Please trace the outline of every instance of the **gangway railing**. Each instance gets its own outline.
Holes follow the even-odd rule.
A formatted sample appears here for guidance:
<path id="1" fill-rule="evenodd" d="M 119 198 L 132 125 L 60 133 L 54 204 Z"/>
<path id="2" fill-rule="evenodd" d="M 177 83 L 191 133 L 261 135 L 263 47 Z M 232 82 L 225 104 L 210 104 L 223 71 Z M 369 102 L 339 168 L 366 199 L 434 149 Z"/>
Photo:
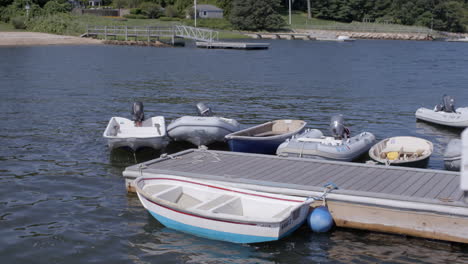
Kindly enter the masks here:
<path id="1" fill-rule="evenodd" d="M 213 30 L 188 26 L 180 25 L 174 25 L 174 29 L 176 37 L 181 37 L 185 38 L 190 39 L 207 42 L 211 42 L 218 41 L 219 37 L 219 32 Z"/>

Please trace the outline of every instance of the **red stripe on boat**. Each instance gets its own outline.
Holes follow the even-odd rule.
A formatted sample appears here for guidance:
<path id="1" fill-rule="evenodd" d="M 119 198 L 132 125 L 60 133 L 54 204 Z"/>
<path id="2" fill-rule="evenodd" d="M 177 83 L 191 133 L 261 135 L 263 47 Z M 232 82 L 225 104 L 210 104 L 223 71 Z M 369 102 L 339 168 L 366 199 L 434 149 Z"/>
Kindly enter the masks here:
<path id="1" fill-rule="evenodd" d="M 186 180 L 175 179 L 167 178 L 141 178 L 141 180 L 167 180 L 184 182 L 194 184 L 200 185 L 216 189 L 233 192 L 243 194 L 260 197 L 284 201 L 292 202 L 296 202 L 301 203 L 305 201 L 286 199 L 280 198 L 263 195 L 258 194 L 254 194 L 246 192 L 238 191 L 220 187 L 212 185 L 194 182 Z"/>

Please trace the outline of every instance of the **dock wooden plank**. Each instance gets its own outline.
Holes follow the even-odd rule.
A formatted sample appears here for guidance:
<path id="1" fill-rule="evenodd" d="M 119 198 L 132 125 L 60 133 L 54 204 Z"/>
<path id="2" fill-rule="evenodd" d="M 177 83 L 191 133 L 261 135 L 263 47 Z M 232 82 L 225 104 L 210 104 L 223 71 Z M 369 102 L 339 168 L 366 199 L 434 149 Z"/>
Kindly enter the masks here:
<path id="1" fill-rule="evenodd" d="M 415 193 L 414 192 L 413 196 L 420 197 L 424 197 L 432 190 L 440 184 L 440 183 L 443 179 L 443 177 L 434 173 L 431 177 L 431 179 L 425 184 Z"/>
<path id="2" fill-rule="evenodd" d="M 308 167 L 306 162 L 299 162 L 294 170 L 290 171 L 289 174 L 294 176 L 292 177 L 291 178 L 291 183 L 299 182 L 309 177 L 311 177 L 310 172 L 310 167 Z M 273 176 L 272 180 L 275 180 L 278 176 L 274 177 Z"/>
<path id="3" fill-rule="evenodd" d="M 395 179 L 389 184 L 388 184 L 382 188 L 376 188 L 371 191 L 379 192 L 388 193 L 393 193 L 393 191 L 399 187 L 404 185 L 409 179 L 411 177 L 412 173 L 407 171 L 406 172 L 396 171 L 391 171 L 391 175 L 396 175 L 396 179 Z"/>
<path id="4" fill-rule="evenodd" d="M 354 188 L 360 191 L 367 191 L 380 181 L 382 179 L 375 177 L 380 174 L 380 171 L 376 168 L 371 168 L 368 170 L 361 170 L 358 175 L 357 175 L 353 177 L 347 177 L 345 181 L 336 183 L 342 188 L 346 189 L 357 181 L 359 182 L 359 186 L 357 186 Z"/>
<path id="5" fill-rule="evenodd" d="M 368 191 L 373 192 L 377 192 L 377 193 L 381 192 L 387 187 L 393 183 L 402 181 L 401 172 L 397 171 L 390 170 L 386 170 L 381 173 L 386 175 L 386 177 L 378 183 L 369 189 L 368 190 Z"/>
<path id="6" fill-rule="evenodd" d="M 315 177 L 310 177 L 308 181 L 306 181 L 302 182 L 308 185 L 322 186 L 327 183 L 334 182 L 333 179 L 336 179 L 341 177 L 345 175 L 349 172 L 349 168 L 348 168 L 344 166 L 336 166 L 336 168 L 330 170 L 323 174 L 319 174 L 317 173 L 313 176 Z"/>
<path id="7" fill-rule="evenodd" d="M 423 178 L 424 174 L 418 173 L 412 173 L 412 174 L 405 183 L 398 186 L 393 190 L 389 192 L 392 194 L 399 195 L 403 195 L 403 193 L 417 182 L 422 178 Z"/>
<path id="8" fill-rule="evenodd" d="M 441 175 L 437 177 L 439 177 L 441 178 L 439 182 L 438 181 L 432 189 L 425 195 L 425 197 L 430 198 L 437 198 L 442 191 L 443 190 L 446 188 L 453 178 L 454 177 L 452 177 L 445 175 Z"/>
<path id="9" fill-rule="evenodd" d="M 421 176 L 418 180 L 407 188 L 402 194 L 402 195 L 407 196 L 412 196 L 425 184 L 431 180 L 431 178 L 435 175 L 432 173 L 425 173 L 425 174 Z"/>
<path id="10" fill-rule="evenodd" d="M 314 178 L 310 178 L 309 180 L 302 183 L 302 184 L 322 186 L 327 183 L 331 183 L 336 184 L 336 180 L 340 179 L 346 176 L 349 172 L 350 168 L 348 168 L 344 166 L 335 166 L 335 168 L 331 167 L 328 167 L 326 171 L 320 172 L 320 171 L 315 174 Z"/>
<path id="11" fill-rule="evenodd" d="M 298 184 L 305 184 L 309 185 L 309 184 L 319 178 L 321 179 L 325 177 L 331 177 L 330 173 L 331 173 L 333 169 L 331 165 L 329 164 L 322 164 L 311 170 L 293 182 L 293 183 Z"/>
<path id="12" fill-rule="evenodd" d="M 445 200 L 449 200 L 452 195 L 459 187 L 460 179 L 458 178 L 453 178 L 447 186 L 438 194 L 437 198 L 440 199 Z"/>
<path id="13" fill-rule="evenodd" d="M 271 178 L 276 175 L 278 175 L 278 170 L 280 170 L 284 169 L 284 166 L 293 166 L 281 160 L 266 160 L 262 162 L 257 164 L 256 163 L 256 167 L 254 167 L 251 173 L 245 174 L 250 178 L 254 179 L 267 178 Z M 275 167 L 275 164 L 277 164 L 277 167 Z M 262 166 L 262 164 L 264 165 L 266 166 Z"/>
<path id="14" fill-rule="evenodd" d="M 328 183 L 332 183 L 335 184 L 335 182 L 339 179 L 344 178 L 342 177 L 347 177 L 354 171 L 360 169 L 357 167 L 351 167 L 344 170 L 343 170 L 340 172 L 338 172 L 330 177 L 327 177 L 323 179 L 316 184 L 314 185 L 319 186 L 323 186 Z M 310 184 L 315 184 L 311 182 Z"/>
<path id="15" fill-rule="evenodd" d="M 276 171 L 273 167 L 271 170 L 271 174 L 260 177 L 261 180 L 269 180 L 274 181 L 281 180 L 286 182 L 293 183 L 300 174 L 298 173 L 302 168 L 297 166 L 300 166 L 300 164 L 296 165 L 295 164 L 292 164 L 284 166 Z"/>

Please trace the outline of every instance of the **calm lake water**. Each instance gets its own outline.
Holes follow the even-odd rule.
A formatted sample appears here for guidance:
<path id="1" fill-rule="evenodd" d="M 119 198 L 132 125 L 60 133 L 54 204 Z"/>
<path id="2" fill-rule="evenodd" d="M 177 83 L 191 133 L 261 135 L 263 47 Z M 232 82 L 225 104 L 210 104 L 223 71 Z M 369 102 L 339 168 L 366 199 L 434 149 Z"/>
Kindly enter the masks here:
<path id="1" fill-rule="evenodd" d="M 312 234 L 305 226 L 289 237 L 274 243 L 239 245 L 203 239 L 173 231 L 162 226 L 141 207 L 135 194 L 127 194 L 121 173 L 126 166 L 157 157 L 161 154 L 150 150 L 139 151 L 136 155 L 123 151 L 110 152 L 101 136 L 111 116 L 129 117 L 132 101 L 144 101 L 147 116 L 165 115 L 167 122 L 182 115 L 195 114 L 195 104 L 201 101 L 207 103 L 220 115 L 236 119 L 245 126 L 286 118 L 307 120 L 309 128 L 319 128 L 327 135 L 331 115 L 342 113 L 352 133 L 367 131 L 374 133 L 378 139 L 401 135 L 410 135 L 432 140 L 435 150 L 429 164 L 430 168 L 443 169 L 442 154 L 449 139 L 459 137 L 460 131 L 418 122 L 414 118 L 415 109 L 422 106 L 433 107 L 446 94 L 454 96 L 458 106 L 468 106 L 468 44 L 462 43 L 394 41 L 359 41 L 347 43 L 272 40 L 270 50 L 251 51 L 195 49 L 192 44 L 184 48 L 159 48 L 115 46 L 63 46 L 0 48 L 0 263 L 384 263 L 468 263 L 468 248 L 464 245 L 340 228 L 326 234 Z M 190 146 L 172 145 L 167 151 L 174 152 Z"/>

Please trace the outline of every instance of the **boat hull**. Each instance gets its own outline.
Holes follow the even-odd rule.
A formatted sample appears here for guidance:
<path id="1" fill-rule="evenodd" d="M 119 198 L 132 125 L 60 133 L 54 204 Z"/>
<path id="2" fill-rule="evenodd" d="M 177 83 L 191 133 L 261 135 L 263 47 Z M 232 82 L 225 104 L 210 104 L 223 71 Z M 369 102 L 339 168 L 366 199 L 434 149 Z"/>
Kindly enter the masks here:
<path id="1" fill-rule="evenodd" d="M 447 170 L 454 171 L 460 171 L 461 166 L 462 144 L 461 140 L 459 139 L 453 139 L 448 142 L 443 158 L 444 160 L 444 165 Z"/>
<path id="2" fill-rule="evenodd" d="M 109 122 L 102 136 L 107 140 L 108 147 L 112 149 L 119 148 L 129 148 L 136 152 L 140 148 L 147 147 L 159 150 L 165 148 L 169 142 L 169 139 L 166 134 L 165 121 L 163 116 L 156 116 L 143 121 L 142 126 L 138 127 L 135 126 L 133 121 L 120 117 L 112 117 Z"/>
<path id="3" fill-rule="evenodd" d="M 449 113 L 441 111 L 435 111 L 431 109 L 424 108 L 420 108 L 416 111 L 415 115 L 417 119 L 432 123 L 446 126 L 457 127 L 461 128 L 468 127 L 468 106 L 463 108 L 457 108 L 455 113 Z"/>
<path id="4" fill-rule="evenodd" d="M 139 178 L 135 180 L 135 184 L 138 196 L 142 204 L 155 219 L 168 228 L 206 238 L 237 243 L 257 243 L 278 240 L 290 234 L 305 222 L 309 209 L 310 200 L 298 197 L 277 195 L 234 188 L 192 180 L 189 178 L 165 175 L 160 178 Z M 196 199 L 204 196 L 203 202 Z M 264 202 L 256 203 L 252 200 L 259 200 Z M 271 214 L 267 217 L 264 213 Z M 209 191 L 203 191 L 206 187 Z"/>
<path id="5" fill-rule="evenodd" d="M 307 122 L 300 120 L 276 120 L 259 125 L 226 135 L 226 139 L 228 142 L 229 147 L 231 151 L 240 152 L 264 154 L 275 154 L 279 145 L 289 138 L 304 131 Z M 275 132 L 275 127 L 279 128 Z"/>
<path id="6" fill-rule="evenodd" d="M 254 153 L 263 154 L 274 154 L 276 151 L 279 145 L 287 139 L 287 138 L 283 138 L 275 140 L 267 140 L 245 139 L 232 139 L 228 140 L 229 150 L 236 152 Z"/>
<path id="7" fill-rule="evenodd" d="M 166 147 L 169 142 L 169 139 L 165 137 L 156 137 L 154 138 L 147 138 L 143 139 L 139 138 L 134 138 L 112 139 L 108 139 L 108 147 L 112 149 L 121 148 L 129 148 L 133 150 L 133 151 L 137 151 L 138 149 L 146 147 L 151 148 L 158 150 L 163 149 Z"/>
<path id="8" fill-rule="evenodd" d="M 405 136 L 395 137 L 385 139 L 372 146 L 368 152 L 370 157 L 375 161 L 381 164 L 396 166 L 425 168 L 428 165 L 429 159 L 433 151 L 433 144 L 427 140 L 415 137 Z M 394 160 L 389 160 L 386 154 L 390 152 L 398 153 L 398 158 Z M 405 155 L 406 152 L 409 156 L 412 153 L 421 153 L 416 157 L 412 158 L 411 156 L 406 159 L 400 159 L 399 155 Z"/>
<path id="9" fill-rule="evenodd" d="M 302 135 L 298 135 L 297 137 L 283 143 L 277 148 L 277 155 L 284 157 L 296 157 L 328 160 L 349 161 L 355 160 L 368 151 L 372 146 L 375 141 L 375 136 L 368 132 L 364 132 L 339 144 L 328 143 L 324 140 L 320 141 L 320 137 L 315 141 L 300 141 Z"/>
<path id="10" fill-rule="evenodd" d="M 224 137 L 228 134 L 240 130 L 240 125 L 236 120 L 217 117 L 207 117 L 185 116 L 175 120 L 168 126 L 167 131 L 169 137 L 176 141 L 185 141 L 198 146 L 211 144 L 217 142 L 221 142 L 225 141 Z"/>
<path id="11" fill-rule="evenodd" d="M 152 209 L 147 208 L 148 212 L 159 222 L 168 228 L 200 237 L 215 240 L 225 241 L 233 243 L 257 243 L 275 241 L 287 236 L 293 232 L 305 222 L 306 214 L 302 220 L 297 222 L 285 232 L 279 235 L 279 228 L 275 228 L 272 230 L 265 230 L 268 228 L 263 228 L 261 229 L 255 225 L 248 225 L 241 223 L 224 223 L 217 220 L 202 218 L 182 212 L 156 205 L 154 206 L 147 206 Z M 263 234 L 269 234 L 262 236 L 253 234 Z M 233 230 L 230 232 L 224 231 L 226 230 Z"/>

